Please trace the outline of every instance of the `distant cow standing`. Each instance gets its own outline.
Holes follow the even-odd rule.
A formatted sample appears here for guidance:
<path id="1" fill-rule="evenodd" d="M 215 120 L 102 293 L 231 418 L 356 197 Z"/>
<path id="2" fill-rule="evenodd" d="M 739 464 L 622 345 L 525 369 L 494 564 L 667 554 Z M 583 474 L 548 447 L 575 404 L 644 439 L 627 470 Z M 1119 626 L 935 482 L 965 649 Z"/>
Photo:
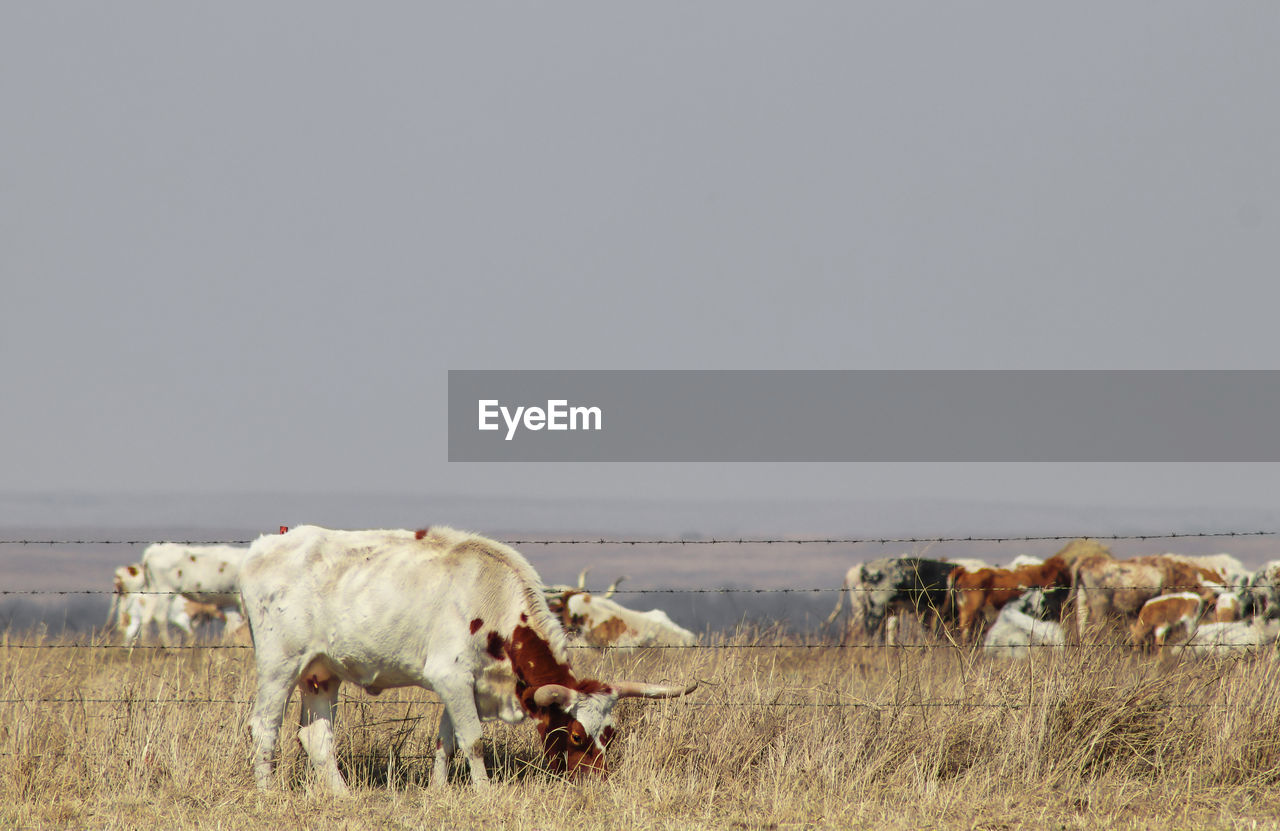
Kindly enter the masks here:
<path id="1" fill-rule="evenodd" d="M 158 624 L 162 643 L 169 643 L 169 625 L 173 624 L 191 635 L 190 621 L 185 617 L 185 599 L 233 610 L 228 617 L 228 630 L 239 624 L 239 571 L 248 549 L 229 545 L 189 545 L 177 543 L 157 543 L 147 547 L 143 554 L 142 565 L 146 580 L 146 592 L 156 599 L 130 628 L 127 637 L 132 642 L 144 626 L 153 620 Z"/>
<path id="2" fill-rule="evenodd" d="M 936 623 L 945 623 L 949 610 L 947 577 L 956 566 L 950 562 L 914 557 L 880 558 L 848 569 L 835 609 L 826 620 L 828 626 L 840 616 L 846 594 L 850 605 L 848 623 L 842 637 L 842 644 L 857 639 L 875 639 L 891 610 L 904 609 Z"/>
<path id="3" fill-rule="evenodd" d="M 992 615 L 1030 588 L 1068 587 L 1071 581 L 1070 569 L 1062 557 L 1056 556 L 1038 564 L 1020 566 L 1014 569 L 1001 569 L 985 568 L 973 571 L 958 566 L 949 576 L 949 583 L 958 612 L 958 625 L 961 637 L 965 642 L 973 642 L 988 614 Z"/>
<path id="4" fill-rule="evenodd" d="M 1147 601 L 1165 593 L 1183 590 L 1195 591 L 1206 603 L 1212 603 L 1222 589 L 1223 579 L 1222 575 L 1176 557 L 1150 556 L 1118 561 L 1108 556 L 1088 556 L 1077 560 L 1073 567 L 1072 591 L 1075 598 L 1078 631 L 1082 639 L 1096 638 L 1108 630 L 1118 633 L 1122 625 L 1126 630 Z"/>
<path id="5" fill-rule="evenodd" d="M 1159 596 L 1147 601 L 1130 627 L 1131 643 L 1135 650 L 1146 652 L 1156 651 L 1163 653 L 1165 645 L 1173 639 L 1184 639 L 1193 633 L 1205 610 L 1204 598 L 1194 592 L 1176 592 Z"/>

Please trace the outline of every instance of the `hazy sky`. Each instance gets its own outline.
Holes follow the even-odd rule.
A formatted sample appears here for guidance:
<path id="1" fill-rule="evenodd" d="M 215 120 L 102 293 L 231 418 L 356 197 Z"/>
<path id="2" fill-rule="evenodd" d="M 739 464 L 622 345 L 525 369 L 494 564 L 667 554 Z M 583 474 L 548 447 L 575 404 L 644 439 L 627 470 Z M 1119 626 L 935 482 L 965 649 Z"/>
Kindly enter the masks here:
<path id="1" fill-rule="evenodd" d="M 0 309 L 0 491 L 333 491 L 613 497 L 895 498 L 944 497 L 1153 504 L 1273 504 L 1280 466 L 790 465 L 448 465 L 445 456 L 445 370 L 552 368 L 1279 368 L 1275 318 L 1280 301 L 1280 5 L 1272 3 L 765 3 L 727 2 L 615 4 L 9 3 L 0 14 Z"/>

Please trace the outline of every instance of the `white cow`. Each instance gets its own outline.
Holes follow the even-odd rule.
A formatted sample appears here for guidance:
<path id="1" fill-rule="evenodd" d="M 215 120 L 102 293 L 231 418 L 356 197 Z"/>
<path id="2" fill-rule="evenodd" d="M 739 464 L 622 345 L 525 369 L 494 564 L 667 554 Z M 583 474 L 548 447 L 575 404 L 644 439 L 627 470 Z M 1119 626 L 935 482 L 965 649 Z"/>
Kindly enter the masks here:
<path id="1" fill-rule="evenodd" d="M 109 609 L 106 625 L 107 631 L 111 631 L 127 629 L 140 610 L 139 606 L 143 596 L 139 594 L 145 587 L 145 577 L 140 562 L 115 568 L 113 579 L 114 591 Z"/>
<path id="2" fill-rule="evenodd" d="M 1254 620 L 1202 624 L 1175 652 L 1201 656 L 1224 655 L 1235 652 L 1258 649 L 1273 644 L 1280 635 L 1280 620 Z"/>
<path id="3" fill-rule="evenodd" d="M 623 697 L 665 698 L 687 694 L 695 688 L 577 679 L 569 665 L 563 629 L 547 607 L 539 577 L 523 557 L 505 544 L 442 526 L 420 531 L 338 531 L 303 525 L 284 534 L 259 537 L 241 569 L 241 592 L 254 643 L 259 686 L 249 723 L 255 745 L 254 770 L 258 787 L 267 788 L 271 780 L 271 757 L 285 707 L 295 684 L 302 694 L 299 739 L 317 773 L 336 794 L 348 791 L 335 762 L 332 724 L 341 681 L 352 683 L 374 695 L 390 687 L 418 686 L 435 690 L 443 704 L 431 784 L 445 785 L 450 757 L 460 748 L 467 759 L 474 787 L 488 785 L 480 744 L 482 720 L 522 721 L 527 714 L 537 722 L 549 767 L 558 772 L 604 771 L 604 748 L 614 734 L 612 708 Z"/>
<path id="4" fill-rule="evenodd" d="M 988 655 L 1004 658 L 1023 658 L 1029 655 L 1033 647 L 1061 647 L 1066 643 L 1063 628 L 1058 622 L 1038 619 L 1018 609 L 1013 603 L 1002 609 L 986 635 L 983 644 Z"/>
<path id="5" fill-rule="evenodd" d="M 113 579 L 114 593 L 108 615 L 107 632 L 122 631 L 126 643 L 136 643 L 147 626 L 153 621 L 159 623 L 167 618 L 167 625 L 176 627 L 188 635 L 193 633 L 191 612 L 184 603 L 166 604 L 162 610 L 160 597 L 149 591 L 143 566 L 139 563 L 116 568 Z"/>
<path id="6" fill-rule="evenodd" d="M 228 545 L 188 545 L 176 543 L 154 543 L 144 551 L 142 562 L 146 588 L 144 594 L 154 600 L 140 604 L 140 613 L 131 623 L 125 636 L 129 642 L 135 641 L 145 626 L 153 621 L 159 626 L 161 643 L 169 644 L 169 625 L 174 625 L 189 635 L 193 632 L 184 599 L 215 605 L 224 610 L 228 636 L 241 624 L 238 580 L 240 567 L 249 549 Z"/>

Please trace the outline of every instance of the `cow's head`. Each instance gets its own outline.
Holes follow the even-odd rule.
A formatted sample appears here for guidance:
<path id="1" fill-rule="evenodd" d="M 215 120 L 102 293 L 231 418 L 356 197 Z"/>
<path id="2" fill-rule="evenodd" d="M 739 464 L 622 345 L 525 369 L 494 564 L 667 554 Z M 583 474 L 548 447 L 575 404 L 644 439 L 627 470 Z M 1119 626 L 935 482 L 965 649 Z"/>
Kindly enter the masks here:
<path id="1" fill-rule="evenodd" d="M 115 593 L 120 594 L 141 590 L 144 579 L 140 565 L 136 564 L 125 565 L 115 569 L 113 582 Z"/>
<path id="2" fill-rule="evenodd" d="M 577 776 L 585 772 L 608 773 L 604 752 L 614 736 L 615 726 L 612 711 L 618 700 L 629 697 L 666 698 L 681 696 L 692 692 L 697 686 L 696 682 L 686 687 L 657 685 L 623 681 L 607 684 L 592 680 L 584 680 L 571 687 L 559 684 L 548 684 L 529 690 L 526 707 L 537 720 L 539 732 L 543 739 L 544 754 L 551 771 Z"/>
<path id="3" fill-rule="evenodd" d="M 694 690 L 697 684 L 673 687 L 631 682 L 604 683 L 594 680 L 578 680 L 568 665 L 556 659 L 546 640 L 530 628 L 522 625 L 517 627 L 503 645 L 516 677 L 516 693 L 524 710 L 536 721 L 548 765 L 552 771 L 572 775 L 588 772 L 607 773 L 604 751 L 614 734 L 613 709 L 619 699 L 630 697 L 666 698 L 684 695 Z"/>

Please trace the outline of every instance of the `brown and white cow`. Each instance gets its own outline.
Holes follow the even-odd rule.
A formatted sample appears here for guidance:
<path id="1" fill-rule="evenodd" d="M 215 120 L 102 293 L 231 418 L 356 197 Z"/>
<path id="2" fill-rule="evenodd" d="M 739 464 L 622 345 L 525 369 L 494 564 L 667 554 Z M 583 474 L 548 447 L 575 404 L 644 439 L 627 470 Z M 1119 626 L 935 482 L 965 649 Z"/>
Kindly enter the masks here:
<path id="1" fill-rule="evenodd" d="M 499 719 L 514 724 L 529 716 L 537 723 L 547 763 L 555 773 L 605 772 L 605 746 L 614 735 L 613 708 L 619 699 L 629 697 L 666 698 L 688 694 L 696 687 L 578 679 L 568 661 L 565 632 L 547 605 L 538 575 L 518 552 L 502 543 L 442 526 L 419 531 L 339 531 L 304 525 L 285 534 L 260 537 L 252 546 L 241 571 L 241 594 L 253 637 L 258 678 L 256 699 L 250 718 L 256 784 L 265 789 L 271 782 L 271 757 L 287 701 L 296 685 L 302 697 L 300 739 L 314 769 L 335 793 L 348 792 L 334 757 L 333 721 L 340 683 L 349 682 L 375 695 L 391 687 L 418 686 L 436 691 L 443 703 L 431 784 L 445 785 L 449 761 L 458 748 L 466 755 L 474 787 L 489 784 L 481 750 L 481 721 Z"/>
<path id="2" fill-rule="evenodd" d="M 1122 624 L 1127 628 L 1147 601 L 1164 594 L 1179 591 L 1193 591 L 1206 603 L 1213 603 L 1222 590 L 1225 578 L 1220 573 L 1189 562 L 1182 558 L 1162 555 L 1140 557 L 1128 560 L 1116 560 L 1107 555 L 1084 556 L 1075 562 L 1072 569 L 1072 592 L 1074 596 L 1078 630 L 1082 639 L 1095 639 L 1109 628 Z"/>
<path id="3" fill-rule="evenodd" d="M 1191 636 L 1205 612 L 1205 599 L 1197 592 L 1176 592 L 1152 598 L 1143 605 L 1137 617 L 1130 625 L 1130 638 L 1133 649 L 1144 652 L 1156 651 L 1163 653 L 1165 646 L 1175 638 L 1183 640 Z"/>
<path id="4" fill-rule="evenodd" d="M 1071 581 L 1069 565 L 1060 557 L 1056 556 L 1035 565 L 1025 565 L 1012 569 L 985 568 L 972 571 L 959 566 L 950 573 L 948 582 L 957 612 L 957 622 L 962 642 L 973 642 L 985 620 L 994 618 L 999 610 L 1030 588 L 1068 587 Z"/>
<path id="5" fill-rule="evenodd" d="M 611 598 L 617 587 L 625 577 L 617 579 L 603 595 L 590 593 L 581 588 L 585 578 L 585 569 L 577 589 L 569 588 L 549 598 L 549 607 L 559 618 L 566 631 L 580 639 L 584 645 L 601 648 L 627 649 L 653 646 L 693 646 L 698 642 L 695 634 L 675 623 L 664 611 L 657 609 L 641 612 L 626 608 Z"/>

